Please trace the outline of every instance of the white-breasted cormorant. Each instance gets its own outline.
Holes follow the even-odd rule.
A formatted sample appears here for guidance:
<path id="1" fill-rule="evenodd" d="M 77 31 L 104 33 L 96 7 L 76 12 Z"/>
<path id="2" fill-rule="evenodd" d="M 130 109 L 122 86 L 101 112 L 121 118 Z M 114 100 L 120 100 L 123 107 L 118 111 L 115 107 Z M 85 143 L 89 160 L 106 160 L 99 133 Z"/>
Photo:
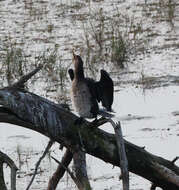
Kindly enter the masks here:
<path id="1" fill-rule="evenodd" d="M 99 103 L 101 101 L 103 106 L 108 110 L 106 111 L 112 111 L 111 107 L 113 102 L 113 90 L 114 92 L 113 82 L 109 75 L 105 70 L 101 70 L 101 77 L 99 81 L 97 82 L 90 78 L 85 78 L 84 73 L 83 66 L 83 62 L 80 56 L 73 53 L 74 61 L 74 72 L 73 69 L 69 69 L 68 71 L 70 78 L 72 81 L 71 98 L 73 106 L 75 110 L 79 115 L 80 117 L 85 118 L 97 118 L 97 114 L 99 113 L 98 101 Z"/>
<path id="2" fill-rule="evenodd" d="M 83 66 L 83 62 L 80 56 L 78 55 L 73 54 L 74 60 L 74 77 L 72 82 L 71 97 L 72 103 L 76 112 L 78 113 L 80 117 L 85 118 L 97 118 L 97 116 L 99 109 L 97 101 L 97 96 L 95 88 L 95 83 L 90 80 L 86 79 L 84 76 Z"/>

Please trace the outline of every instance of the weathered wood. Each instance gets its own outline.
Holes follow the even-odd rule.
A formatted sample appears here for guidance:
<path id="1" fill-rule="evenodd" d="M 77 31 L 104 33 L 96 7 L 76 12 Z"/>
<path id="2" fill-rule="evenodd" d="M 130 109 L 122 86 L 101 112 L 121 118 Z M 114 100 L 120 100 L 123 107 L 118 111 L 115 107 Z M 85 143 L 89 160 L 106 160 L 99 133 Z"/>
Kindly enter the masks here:
<path id="1" fill-rule="evenodd" d="M 73 156 L 73 154 L 67 149 L 62 159 L 61 164 L 58 164 L 58 166 L 52 177 L 50 179 L 48 183 L 48 185 L 47 190 L 55 190 L 60 180 L 63 176 L 66 170 L 65 167 L 66 169 L 72 160 Z"/>
<path id="2" fill-rule="evenodd" d="M 179 175 L 177 175 L 170 169 L 166 167 L 155 162 L 154 161 L 153 166 L 154 170 L 160 174 L 158 175 L 162 175 L 160 176 L 168 181 L 172 182 L 172 183 L 177 185 L 179 188 Z"/>
<path id="3" fill-rule="evenodd" d="M 175 157 L 172 161 L 172 163 L 175 163 L 179 158 L 179 156 Z"/>
<path id="4" fill-rule="evenodd" d="M 116 141 L 118 148 L 118 152 L 120 160 L 121 174 L 121 176 L 123 184 L 123 190 L 129 190 L 129 175 L 128 166 L 128 162 L 125 149 L 124 141 L 121 128 L 120 122 L 115 123 L 112 119 L 109 119 L 109 120 L 113 127 L 115 132 Z"/>
<path id="5" fill-rule="evenodd" d="M 112 164 L 116 166 L 120 166 L 120 162 L 118 154 L 118 149 L 116 145 L 116 141 L 115 136 L 97 128 L 89 127 L 91 125 L 85 120 L 81 126 L 75 126 L 74 123 L 78 117 L 72 113 L 63 109 L 58 105 L 45 99 L 31 93 L 27 92 L 23 92 L 19 89 L 6 89 L 8 88 L 0 90 L 0 104 L 8 108 L 0 108 L 0 122 L 5 122 L 14 124 L 29 128 L 47 136 L 60 143 L 67 147 L 71 152 L 75 152 L 77 150 L 81 147 L 81 141 L 79 137 L 79 130 L 81 135 L 81 136 L 86 153 L 90 154 L 96 157 Z M 165 167 L 172 171 L 177 176 L 179 176 L 179 168 L 174 164 L 172 162 L 157 156 L 153 155 L 141 148 L 129 142 L 124 141 L 129 165 L 129 171 L 141 176 L 147 179 L 163 189 L 174 190 L 178 190 L 179 186 L 175 184 L 169 180 L 161 176 L 161 172 L 155 170 L 155 166 L 154 162 L 161 166 Z M 28 105 L 29 99 L 31 100 L 29 106 Z"/>
<path id="6" fill-rule="evenodd" d="M 86 157 L 85 153 L 81 151 L 78 151 L 73 153 L 73 167 L 75 175 L 79 182 L 79 190 L 91 190 L 91 188 L 88 178 L 86 166 Z"/>
<path id="7" fill-rule="evenodd" d="M 56 161 L 59 165 L 63 167 L 71 177 L 74 182 L 78 188 L 79 190 L 81 188 L 81 184 L 80 183 L 76 177 L 73 173 L 69 168 L 65 166 L 55 158 L 52 156 L 51 157 L 52 159 Z M 53 188 L 52 190 L 54 190 Z"/>
<path id="8" fill-rule="evenodd" d="M 5 185 L 4 175 L 3 166 L 4 162 L 1 158 L 0 156 L 0 186 L 2 190 L 7 190 L 6 183 Z"/>
<path id="9" fill-rule="evenodd" d="M 16 172 L 18 169 L 17 167 L 11 158 L 7 155 L 0 151 L 0 189 L 3 190 L 7 190 L 7 188 L 5 184 L 3 170 L 3 164 L 5 163 L 9 164 L 8 165 L 11 169 L 11 190 L 16 190 Z"/>
<path id="10" fill-rule="evenodd" d="M 17 125 L 34 130 L 46 136 L 63 145 L 73 153 L 80 150 L 79 148 L 86 151 L 89 154 L 110 163 L 115 166 L 120 166 L 120 160 L 118 154 L 118 149 L 115 136 L 93 126 L 89 122 L 85 121 L 79 126 L 73 125 L 78 117 L 69 111 L 65 110 L 61 105 L 58 105 L 44 98 L 38 96 L 23 89 L 12 87 L 8 87 L 0 90 L 0 105 L 4 106 L 0 108 L 0 122 L 5 122 Z M 129 142 L 124 140 L 129 167 L 129 171 L 134 173 L 147 179 L 157 186 L 165 190 L 179 190 L 179 183 L 171 180 L 171 174 L 176 179 L 178 179 L 179 173 L 179 168 L 172 162 L 160 157 L 153 155 L 141 148 Z M 164 170 L 160 168 L 165 168 Z"/>
<path id="11" fill-rule="evenodd" d="M 12 85 L 12 87 L 17 88 L 24 88 L 24 84 L 34 75 L 40 70 L 44 67 L 41 65 L 38 66 L 38 67 L 26 75 L 22 76 L 19 81 L 18 81 Z"/>

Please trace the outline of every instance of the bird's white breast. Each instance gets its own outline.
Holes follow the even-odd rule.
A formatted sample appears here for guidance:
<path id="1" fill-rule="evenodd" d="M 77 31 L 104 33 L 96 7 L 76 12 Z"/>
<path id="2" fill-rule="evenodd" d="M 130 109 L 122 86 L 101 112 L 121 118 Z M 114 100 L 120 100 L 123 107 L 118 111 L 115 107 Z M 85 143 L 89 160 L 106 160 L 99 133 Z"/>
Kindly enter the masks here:
<path id="1" fill-rule="evenodd" d="M 91 107 L 91 95 L 88 87 L 85 82 L 80 81 L 73 81 L 72 85 L 71 98 L 73 106 L 75 110 L 81 117 L 88 118 L 92 118 L 93 116 L 91 112 L 90 113 Z"/>

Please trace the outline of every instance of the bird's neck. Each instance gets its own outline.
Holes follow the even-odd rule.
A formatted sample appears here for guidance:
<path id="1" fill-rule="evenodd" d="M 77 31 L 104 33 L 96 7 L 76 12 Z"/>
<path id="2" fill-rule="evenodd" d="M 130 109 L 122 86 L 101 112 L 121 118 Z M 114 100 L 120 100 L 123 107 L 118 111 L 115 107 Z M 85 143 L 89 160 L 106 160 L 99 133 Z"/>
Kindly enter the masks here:
<path id="1" fill-rule="evenodd" d="M 78 80 L 84 79 L 84 71 L 82 66 L 78 65 L 75 69 L 74 73 L 74 77 Z"/>

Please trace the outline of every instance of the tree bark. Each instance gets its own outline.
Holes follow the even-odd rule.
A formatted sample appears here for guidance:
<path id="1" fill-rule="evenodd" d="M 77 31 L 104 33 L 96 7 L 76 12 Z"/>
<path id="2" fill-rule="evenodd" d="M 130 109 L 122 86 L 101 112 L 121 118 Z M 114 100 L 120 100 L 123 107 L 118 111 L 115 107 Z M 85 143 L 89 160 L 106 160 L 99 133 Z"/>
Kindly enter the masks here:
<path id="1" fill-rule="evenodd" d="M 11 190 L 16 190 L 16 172 L 18 169 L 17 167 L 11 158 L 7 157 L 9 156 L 0 151 L 0 189 L 3 190 L 7 190 L 7 188 L 5 184 L 4 178 L 3 165 L 5 163 L 9 164 L 8 165 L 11 169 Z"/>
<path id="2" fill-rule="evenodd" d="M 4 163 L 0 158 L 0 184 L 1 190 L 7 190 L 7 188 L 5 184 L 4 176 L 3 167 L 3 163 Z"/>
<path id="3" fill-rule="evenodd" d="M 85 121 L 79 126 L 73 125 L 78 117 L 72 113 L 62 108 L 62 106 L 56 104 L 32 93 L 22 90 L 14 88 L 5 88 L 0 90 L 0 103 L 3 107 L 0 108 L 0 122 L 6 122 L 22 126 L 31 129 L 49 137 L 55 141 L 59 142 L 73 153 L 79 150 L 79 148 L 84 149 L 89 154 L 110 163 L 115 166 L 120 166 L 120 161 L 115 136 L 95 127 L 93 128 L 89 122 Z M 133 144 L 124 140 L 129 167 L 129 171 L 134 173 L 147 179 L 157 186 L 162 188 L 165 190 L 179 190 L 179 168 L 173 163 L 163 158 L 156 156 Z M 170 180 L 174 178 L 176 180 Z M 83 142 L 83 145 L 80 143 Z"/>
<path id="4" fill-rule="evenodd" d="M 75 177 L 78 179 L 79 183 L 79 190 L 91 190 L 91 188 L 88 178 L 86 166 L 86 157 L 85 153 L 81 151 L 78 151 L 73 154 L 73 166 L 75 174 Z"/>
<path id="5" fill-rule="evenodd" d="M 72 160 L 73 156 L 73 154 L 67 149 L 62 159 L 61 164 L 58 165 L 57 169 L 54 173 L 50 180 L 49 181 L 47 190 L 55 190 L 60 180 L 63 176 L 66 170 L 65 167 L 66 169 Z"/>
<path id="6" fill-rule="evenodd" d="M 128 166 L 128 162 L 125 149 L 124 141 L 122 133 L 121 126 L 120 122 L 114 123 L 115 122 L 111 119 L 110 118 L 110 123 L 111 123 L 113 127 L 115 132 L 116 142 L 116 143 L 118 147 L 118 152 L 120 160 L 121 174 L 121 176 L 123 184 L 123 190 L 129 190 L 129 175 Z"/>

